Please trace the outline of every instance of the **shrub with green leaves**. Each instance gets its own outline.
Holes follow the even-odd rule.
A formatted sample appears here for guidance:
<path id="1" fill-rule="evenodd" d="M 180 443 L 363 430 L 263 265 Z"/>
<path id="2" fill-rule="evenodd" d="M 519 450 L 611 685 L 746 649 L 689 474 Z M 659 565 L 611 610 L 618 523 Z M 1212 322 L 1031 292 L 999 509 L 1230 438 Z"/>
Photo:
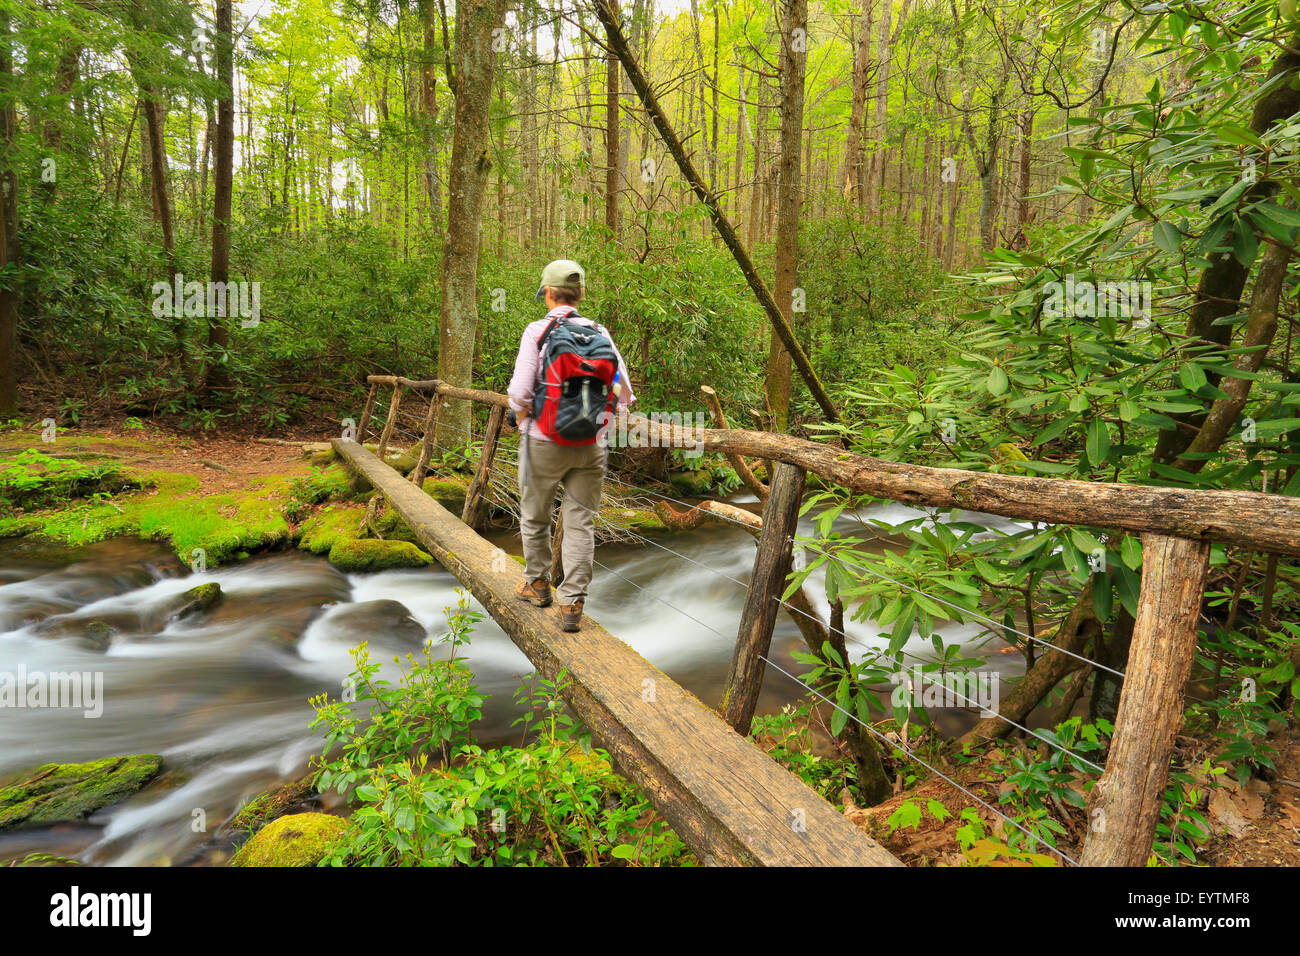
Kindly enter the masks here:
<path id="1" fill-rule="evenodd" d="M 348 700 L 313 699 L 317 713 L 312 727 L 324 730 L 328 749 L 317 762 L 317 786 L 347 795 L 354 807 L 347 834 L 326 862 L 333 865 L 597 865 L 618 861 L 631 865 L 691 864 L 694 859 L 676 834 L 656 816 L 646 796 L 614 772 L 605 753 L 590 748 L 589 736 L 565 708 L 562 697 L 566 675 L 551 681 L 538 678 L 518 696 L 528 707 L 518 723 L 534 741 L 521 747 L 482 748 L 473 742 L 472 725 L 480 716 L 483 699 L 463 658 L 457 656 L 480 616 L 463 593 L 456 608 L 447 610 L 448 630 L 440 642 L 451 650 L 448 659 L 436 660 L 428 646 L 419 661 L 410 655 L 397 683 L 383 679 L 364 645 L 353 651 L 356 666 L 349 685 L 359 706 L 369 704 L 369 716 L 360 716 Z"/>

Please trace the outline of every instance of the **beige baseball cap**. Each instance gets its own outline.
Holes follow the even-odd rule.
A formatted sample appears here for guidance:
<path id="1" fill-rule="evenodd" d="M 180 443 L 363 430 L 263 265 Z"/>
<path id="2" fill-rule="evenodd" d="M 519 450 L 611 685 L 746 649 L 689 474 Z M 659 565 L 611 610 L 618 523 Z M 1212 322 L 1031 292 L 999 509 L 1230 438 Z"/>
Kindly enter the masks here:
<path id="1" fill-rule="evenodd" d="M 548 263 L 541 272 L 541 283 L 535 297 L 539 301 L 544 300 L 544 290 L 546 286 L 567 288 L 577 292 L 585 288 L 585 270 L 575 261 L 567 259 L 560 259 Z"/>

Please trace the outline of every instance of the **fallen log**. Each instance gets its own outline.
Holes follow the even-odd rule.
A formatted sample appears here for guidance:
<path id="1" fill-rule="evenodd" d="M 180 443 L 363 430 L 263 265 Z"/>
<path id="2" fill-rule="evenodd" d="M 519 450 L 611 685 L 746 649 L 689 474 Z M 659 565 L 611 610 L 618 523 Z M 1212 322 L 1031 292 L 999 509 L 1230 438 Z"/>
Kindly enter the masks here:
<path id="1" fill-rule="evenodd" d="M 332 443 L 340 458 L 382 492 L 429 553 L 464 584 L 547 679 L 567 676 L 561 692 L 570 706 L 611 755 L 621 773 L 641 786 L 662 816 L 705 863 L 728 865 L 797 865 L 902 866 L 900 862 L 756 746 L 736 733 L 712 710 L 591 619 L 584 617 L 581 632 L 561 632 L 555 611 L 536 608 L 514 597 L 519 570 L 493 570 L 496 548 L 358 444 L 338 438 Z"/>

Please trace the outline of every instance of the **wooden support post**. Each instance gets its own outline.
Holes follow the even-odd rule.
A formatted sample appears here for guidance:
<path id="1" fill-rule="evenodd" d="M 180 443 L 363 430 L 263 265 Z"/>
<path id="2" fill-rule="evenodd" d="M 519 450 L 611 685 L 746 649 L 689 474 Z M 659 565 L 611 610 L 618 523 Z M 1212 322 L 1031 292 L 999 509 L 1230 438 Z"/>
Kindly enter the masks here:
<path id="1" fill-rule="evenodd" d="M 793 542 L 805 479 L 805 471 L 793 465 L 779 463 L 775 466 L 770 496 L 765 509 L 755 562 L 721 706 L 723 718 L 741 735 L 748 735 L 760 692 L 773 629 L 780 605 L 774 598 L 782 595 L 790 565 Z"/>
<path id="2" fill-rule="evenodd" d="M 1184 691 L 1194 657 L 1210 547 L 1207 542 L 1148 534 L 1142 536 L 1143 552 L 1141 596 L 1111 745 L 1104 772 L 1096 785 L 1089 804 L 1089 826 L 1080 861 L 1085 866 L 1143 866 L 1149 856 L 1160 813 L 1175 736 L 1183 723 Z"/>
<path id="3" fill-rule="evenodd" d="M 377 456 L 382 461 L 384 460 L 388 444 L 396 426 L 403 385 L 399 383 L 394 385 L 386 422 L 380 438 L 377 450 Z"/>
<path id="4" fill-rule="evenodd" d="M 428 412 L 425 421 L 420 453 L 418 460 L 409 477 L 411 482 L 417 487 L 422 487 L 427 472 L 439 414 L 443 400 L 442 395 L 436 392 L 430 396 Z"/>
<path id="5" fill-rule="evenodd" d="M 490 411 L 477 469 L 466 493 L 466 497 L 461 520 L 472 528 L 477 528 L 479 524 L 482 500 L 490 485 L 492 469 L 505 412 L 504 407 L 493 405 Z"/>
<path id="6" fill-rule="evenodd" d="M 357 431 L 357 442 L 364 444 L 367 429 L 373 413 L 376 401 L 378 385 L 372 383 L 369 389 L 366 403 L 364 409 Z"/>

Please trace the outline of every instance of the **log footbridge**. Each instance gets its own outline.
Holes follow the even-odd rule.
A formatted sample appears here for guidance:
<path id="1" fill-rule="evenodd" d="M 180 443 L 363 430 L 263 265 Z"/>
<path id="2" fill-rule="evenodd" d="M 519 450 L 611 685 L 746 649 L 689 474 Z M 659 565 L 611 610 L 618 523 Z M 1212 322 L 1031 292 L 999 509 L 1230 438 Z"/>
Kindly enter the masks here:
<path id="1" fill-rule="evenodd" d="M 1109 756 L 1089 804 L 1089 818 L 1106 821 L 1088 833 L 1080 862 L 1086 865 L 1142 865 L 1150 853 L 1197 638 L 1197 626 L 1212 540 L 1270 553 L 1300 555 L 1300 502 L 1293 498 L 1251 492 L 1180 489 L 991 474 L 899 464 L 784 435 L 719 428 L 686 430 L 647 421 L 645 427 L 659 446 L 702 447 L 743 463 L 742 455 L 777 462 L 771 487 L 758 486 L 749 469 L 737 469 L 765 503 L 758 552 L 736 643 L 722 714 L 710 708 L 588 617 L 577 634 L 560 631 L 557 615 L 515 599 L 519 569 L 492 570 L 500 550 L 474 531 L 490 480 L 507 399 L 497 393 L 389 376 L 371 376 L 367 405 L 354 435 L 365 438 L 381 387 L 392 387 L 387 419 L 374 453 L 349 436 L 331 443 L 350 469 L 380 492 L 434 558 L 462 583 L 548 680 L 566 672 L 565 700 L 610 754 L 621 773 L 643 788 L 658 811 L 705 863 L 727 865 L 825 865 L 898 866 L 902 863 L 743 735 L 753 715 L 790 560 L 804 474 L 809 470 L 852 491 L 914 505 L 965 509 L 1045 523 L 1072 524 L 1139 534 L 1143 544 L 1141 596 Z M 484 404 L 490 408 L 479 461 L 459 517 L 422 491 L 443 403 L 450 400 Z M 418 460 L 408 479 L 384 462 L 404 391 L 429 400 Z M 715 397 L 705 391 L 716 420 L 725 425 Z"/>

